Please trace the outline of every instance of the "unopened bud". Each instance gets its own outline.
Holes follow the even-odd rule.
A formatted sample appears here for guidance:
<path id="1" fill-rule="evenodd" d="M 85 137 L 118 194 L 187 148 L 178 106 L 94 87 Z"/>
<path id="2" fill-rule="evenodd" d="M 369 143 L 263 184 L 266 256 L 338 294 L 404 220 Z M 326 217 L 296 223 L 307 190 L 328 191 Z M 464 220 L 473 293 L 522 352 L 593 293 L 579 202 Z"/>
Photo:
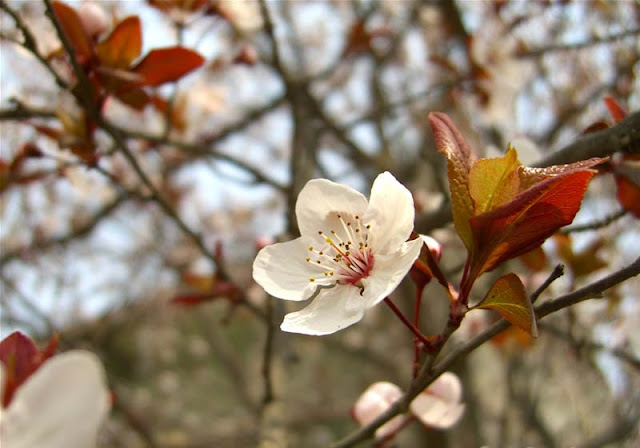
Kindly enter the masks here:
<path id="1" fill-rule="evenodd" d="M 399 387 L 394 384 L 387 382 L 377 382 L 368 387 L 364 393 L 360 396 L 352 409 L 352 417 L 362 426 L 366 426 L 387 410 L 392 404 L 402 396 L 402 392 Z M 376 430 L 376 437 L 381 439 L 392 435 L 401 428 L 407 417 L 402 415 L 395 417 Z"/>

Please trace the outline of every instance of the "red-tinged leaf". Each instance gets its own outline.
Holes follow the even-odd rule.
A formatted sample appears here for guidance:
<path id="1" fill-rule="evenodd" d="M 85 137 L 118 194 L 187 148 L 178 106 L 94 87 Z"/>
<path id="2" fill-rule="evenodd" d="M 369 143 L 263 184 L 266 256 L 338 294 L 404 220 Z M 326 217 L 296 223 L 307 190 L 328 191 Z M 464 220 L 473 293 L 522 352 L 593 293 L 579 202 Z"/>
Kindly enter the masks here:
<path id="1" fill-rule="evenodd" d="M 515 150 L 510 146 L 505 156 L 501 158 L 481 159 L 475 162 L 470 169 L 469 178 L 469 191 L 474 203 L 474 215 L 485 213 L 513 199 L 520 191 L 520 179 L 518 175 L 518 169 L 521 165 L 519 161 Z"/>
<path id="2" fill-rule="evenodd" d="M 533 338 L 526 332 L 515 326 L 511 326 L 491 339 L 491 342 L 507 352 L 511 352 L 520 351 L 524 348 L 530 347 L 534 342 Z"/>
<path id="3" fill-rule="evenodd" d="M 605 121 L 601 120 L 593 123 L 588 126 L 584 129 L 583 128 L 582 134 L 588 134 L 601 131 L 609 128 L 611 126 Z"/>
<path id="4" fill-rule="evenodd" d="M 143 80 L 134 85 L 141 86 L 157 86 L 169 82 L 177 80 L 201 66 L 205 61 L 203 57 L 196 52 L 182 47 L 168 47 L 170 48 L 157 49 L 150 51 L 136 66 L 133 70 L 136 74 L 141 75 Z"/>
<path id="5" fill-rule="evenodd" d="M 520 256 L 520 260 L 525 266 L 533 271 L 539 272 L 543 270 L 547 266 L 548 262 L 546 255 L 544 251 L 540 245 L 538 247 Z"/>
<path id="6" fill-rule="evenodd" d="M 172 303 L 185 306 L 191 306 L 219 299 L 225 298 L 233 302 L 238 301 L 238 290 L 235 284 L 228 282 L 215 282 L 211 287 L 207 293 L 194 293 L 181 295 L 173 299 Z"/>
<path id="7" fill-rule="evenodd" d="M 143 89 L 139 88 L 135 88 L 119 92 L 115 95 L 120 101 L 138 111 L 142 111 L 151 101 L 150 97 Z"/>
<path id="8" fill-rule="evenodd" d="M 640 219 L 640 186 L 635 183 L 629 178 L 626 176 L 618 173 L 615 177 L 617 188 L 617 197 L 619 202 L 623 207 L 626 210 L 632 214 L 637 218 Z"/>
<path id="9" fill-rule="evenodd" d="M 79 63 L 86 63 L 92 56 L 91 41 L 83 26 L 79 15 L 75 10 L 62 2 L 54 1 L 52 5 L 56 18 L 59 22 L 69 42 L 73 47 L 76 53 L 75 55 Z"/>
<path id="10" fill-rule="evenodd" d="M 616 123 L 620 122 L 628 115 L 627 111 L 613 98 L 608 96 L 604 98 L 605 104 L 610 114 Z"/>
<path id="11" fill-rule="evenodd" d="M 33 125 L 33 128 L 39 133 L 57 141 L 58 140 L 62 137 L 62 132 L 58 129 L 53 128 L 46 126 L 37 125 Z"/>
<path id="12" fill-rule="evenodd" d="M 507 321 L 536 338 L 538 334 L 536 320 L 531 303 L 527 295 L 523 284 L 519 277 L 514 273 L 510 273 L 497 279 L 485 297 L 476 308 L 485 309 L 491 309 L 501 314 Z"/>
<path id="13" fill-rule="evenodd" d="M 10 403 L 17 388 L 26 381 L 29 376 L 34 373 L 41 364 L 54 354 L 57 347 L 58 337 L 52 338 L 45 350 L 41 352 L 32 340 L 20 332 L 14 332 L 0 342 L 0 360 L 4 365 L 6 377 L 2 399 L 2 406 L 6 408 Z"/>
<path id="14" fill-rule="evenodd" d="M 195 294 L 189 294 L 181 295 L 172 299 L 171 303 L 181 306 L 193 306 L 197 305 L 211 301 L 216 298 L 209 294 Z"/>
<path id="15" fill-rule="evenodd" d="M 605 244 L 604 240 L 600 238 L 594 240 L 580 252 L 574 252 L 573 245 L 570 236 L 566 235 L 556 234 L 554 240 L 556 247 L 556 251 L 558 255 L 564 262 L 575 278 L 586 276 L 594 272 L 607 266 L 607 262 L 603 260 L 598 252 Z"/>
<path id="16" fill-rule="evenodd" d="M 201 292 L 210 292 L 217 280 L 215 276 L 210 274 L 206 275 L 201 275 L 188 272 L 182 274 L 182 280 L 187 284 L 193 287 Z"/>
<path id="17" fill-rule="evenodd" d="M 606 162 L 609 158 L 593 158 L 570 164 L 556 165 L 543 168 L 534 168 L 522 166 L 519 167 L 520 186 L 520 190 L 523 191 L 528 189 L 540 182 L 551 177 L 570 172 L 580 170 L 591 168 Z"/>
<path id="18" fill-rule="evenodd" d="M 434 135 L 437 148 L 448 160 L 448 169 L 449 187 L 451 192 L 452 208 L 454 223 L 458 234 L 469 251 L 473 246 L 473 237 L 469 221 L 473 214 L 474 206 L 469 189 L 469 172 L 476 157 L 466 140 L 446 114 L 434 112 L 429 114 L 429 121 Z"/>
<path id="19" fill-rule="evenodd" d="M 471 218 L 470 222 L 473 233 L 474 246 L 471 255 L 471 272 L 470 279 L 474 280 L 483 273 L 491 270 L 500 264 L 512 258 L 523 254 L 540 245 L 558 229 L 572 222 L 579 208 L 588 183 L 596 172 L 592 170 L 578 170 L 549 178 L 523 192 L 510 202 L 489 212 Z"/>
<path id="20" fill-rule="evenodd" d="M 140 56 L 142 49 L 142 32 L 139 16 L 131 16 L 126 18 L 117 25 L 107 39 L 99 43 L 97 47 L 97 53 L 101 64 L 111 68 L 122 69 L 129 68 L 133 61 Z"/>

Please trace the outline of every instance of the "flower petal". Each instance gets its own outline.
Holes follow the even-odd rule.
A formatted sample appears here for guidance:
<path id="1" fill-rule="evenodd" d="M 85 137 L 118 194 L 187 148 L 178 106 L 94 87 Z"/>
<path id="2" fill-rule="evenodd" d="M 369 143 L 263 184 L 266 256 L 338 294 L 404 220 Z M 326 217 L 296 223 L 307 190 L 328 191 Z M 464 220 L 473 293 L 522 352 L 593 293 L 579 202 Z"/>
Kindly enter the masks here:
<path id="1" fill-rule="evenodd" d="M 266 292 L 281 299 L 299 301 L 308 299 L 314 292 L 317 286 L 309 281 L 317 272 L 306 260 L 308 247 L 311 243 L 311 239 L 302 237 L 287 242 L 275 244 L 262 248 L 253 262 L 253 278 Z"/>
<path id="2" fill-rule="evenodd" d="M 352 409 L 352 416 L 361 426 L 365 426 L 373 421 L 384 412 L 396 401 L 402 397 L 402 390 L 396 385 L 389 382 L 377 382 L 368 387 L 359 398 Z M 389 436 L 401 428 L 407 419 L 406 415 L 398 415 L 386 423 L 376 430 L 376 437 L 380 439 Z"/>
<path id="3" fill-rule="evenodd" d="M 330 229 L 327 223 L 334 213 L 348 213 L 352 215 L 364 215 L 367 208 L 367 200 L 362 194 L 351 188 L 325 179 L 315 179 L 309 181 L 301 190 L 296 203 L 296 217 L 301 235 L 316 237 L 319 230 L 328 233 Z"/>
<path id="4" fill-rule="evenodd" d="M 312 335 L 323 335 L 330 334 L 347 327 L 361 320 L 365 310 L 363 298 L 360 294 L 360 289 L 351 285 L 336 285 L 335 287 L 321 290 L 317 297 L 305 308 L 299 311 L 287 314 L 280 328 L 284 331 Z"/>
<path id="5" fill-rule="evenodd" d="M 457 423 L 463 415 L 465 408 L 464 404 L 454 403 L 448 403 L 437 397 L 422 393 L 415 398 L 410 405 L 411 412 L 425 425 L 432 428 L 442 429 L 446 429 L 451 427 Z"/>
<path id="6" fill-rule="evenodd" d="M 377 176 L 372 186 L 369 204 L 364 217 L 364 223 L 371 225 L 369 232 L 372 246 L 376 252 L 387 252 L 394 249 L 408 239 L 414 226 L 414 205 L 411 193 L 387 171 Z"/>
<path id="7" fill-rule="evenodd" d="M 403 243 L 399 246 L 399 250 L 386 255 L 375 253 L 374 266 L 368 277 L 361 280 L 364 286 L 363 298 L 367 308 L 374 306 L 394 291 L 408 272 L 419 255 L 423 243 L 421 238 Z"/>
<path id="8" fill-rule="evenodd" d="M 451 427 L 461 418 L 465 408 L 460 402 L 462 395 L 462 385 L 458 377 L 454 374 L 450 372 L 445 372 L 437 379 L 425 390 L 414 399 L 410 405 L 411 412 L 424 424 L 430 427 L 444 429 Z"/>
<path id="9" fill-rule="evenodd" d="M 462 398 L 462 390 L 463 392 L 462 384 L 458 376 L 451 372 L 443 372 L 426 390 L 431 394 L 439 397 L 448 402 L 460 402 Z"/>
<path id="10" fill-rule="evenodd" d="M 92 353 L 80 350 L 75 350 L 55 356 L 45 363 L 18 389 L 14 398 L 2 417 L 2 443 L 8 448 L 31 448 L 35 447 L 62 448 L 74 447 L 83 448 L 95 447 L 98 430 L 109 409 L 109 399 L 104 370 L 98 358 Z"/>

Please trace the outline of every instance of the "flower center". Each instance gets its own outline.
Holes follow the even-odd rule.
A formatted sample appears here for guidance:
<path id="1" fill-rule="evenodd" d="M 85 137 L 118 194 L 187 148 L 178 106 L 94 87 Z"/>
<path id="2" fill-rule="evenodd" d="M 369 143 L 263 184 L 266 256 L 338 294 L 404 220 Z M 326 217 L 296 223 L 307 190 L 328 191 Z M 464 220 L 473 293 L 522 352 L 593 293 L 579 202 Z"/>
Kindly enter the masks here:
<path id="1" fill-rule="evenodd" d="M 362 287 L 361 280 L 368 276 L 374 264 L 374 256 L 369 246 L 369 230 L 371 226 L 363 223 L 358 215 L 351 217 L 346 214 L 336 213 L 338 228 L 330 230 L 329 236 L 324 231 L 318 230 L 318 239 L 320 243 L 317 247 L 309 246 L 309 255 L 305 260 L 318 269 L 318 274 L 308 279 L 320 285 L 351 284 Z"/>

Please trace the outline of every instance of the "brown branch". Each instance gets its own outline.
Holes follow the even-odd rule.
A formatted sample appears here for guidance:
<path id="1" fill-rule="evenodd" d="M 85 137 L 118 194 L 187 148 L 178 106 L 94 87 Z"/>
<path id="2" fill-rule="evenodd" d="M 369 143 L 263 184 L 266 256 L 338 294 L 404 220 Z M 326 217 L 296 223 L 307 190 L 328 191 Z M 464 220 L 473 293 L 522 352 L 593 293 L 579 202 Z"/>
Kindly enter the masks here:
<path id="1" fill-rule="evenodd" d="M 582 136 L 572 143 L 550 154 L 534 165 L 536 167 L 547 167 L 553 165 L 568 164 L 595 157 L 607 157 L 615 153 L 634 154 L 640 154 L 640 112 L 634 112 L 619 123 L 607 129 Z M 449 203 L 445 202 L 435 211 L 417 216 L 415 228 L 418 233 L 427 234 L 437 228 L 444 227 L 452 221 L 452 212 Z"/>
<path id="2" fill-rule="evenodd" d="M 612 42 L 630 37 L 638 37 L 640 34 L 640 29 L 632 29 L 619 33 L 571 44 L 562 44 L 554 45 L 523 51 L 517 54 L 517 57 L 522 58 L 533 58 L 542 56 L 546 54 L 566 51 L 577 50 Z"/>
<path id="3" fill-rule="evenodd" d="M 486 330 L 470 340 L 455 347 L 437 363 L 431 367 L 421 369 L 421 373 L 418 377 L 410 386 L 406 393 L 388 409 L 368 425 L 361 428 L 333 445 L 333 448 L 345 448 L 354 446 L 374 436 L 376 429 L 400 413 L 406 412 L 412 400 L 433 381 L 452 366 L 457 360 L 473 351 L 498 334 L 506 329 L 511 325 L 508 321 L 501 319 Z M 536 318 L 540 319 L 554 312 L 598 295 L 607 289 L 640 274 L 640 256 L 635 262 L 601 279 L 575 291 L 535 307 Z M 431 364 L 433 360 L 428 358 L 424 364 Z"/>
<path id="4" fill-rule="evenodd" d="M 640 154 L 640 112 L 636 112 L 626 117 L 623 121 L 609 128 L 582 136 L 572 143 L 550 154 L 534 166 L 539 167 L 547 167 L 553 165 L 567 164 L 595 157 L 606 157 L 615 153 L 636 154 Z"/>
<path id="5" fill-rule="evenodd" d="M 89 235 L 100 222 L 114 211 L 128 199 L 128 194 L 122 193 L 94 215 L 82 225 L 76 227 L 74 230 L 67 234 L 46 239 L 36 241 L 25 247 L 9 251 L 5 251 L 0 258 L 0 269 L 13 260 L 22 256 L 26 253 L 33 253 L 47 250 L 56 246 L 63 246 L 75 240 Z"/>
<path id="6" fill-rule="evenodd" d="M 595 230 L 605 227 L 618 220 L 625 216 L 627 214 L 627 210 L 621 209 L 616 212 L 610 215 L 598 220 L 596 220 L 582 224 L 575 225 L 562 229 L 559 233 L 566 234 L 577 233 L 586 231 Z"/>
<path id="7" fill-rule="evenodd" d="M 613 348 L 597 342 L 585 339 L 576 340 L 572 334 L 564 331 L 557 327 L 548 323 L 544 322 L 539 324 L 539 328 L 553 336 L 565 340 L 570 341 L 578 347 L 590 350 L 601 350 L 607 352 L 625 362 L 631 367 L 640 372 L 640 359 L 631 353 L 619 348 Z"/>
<path id="8" fill-rule="evenodd" d="M 0 9 L 4 11 L 11 16 L 19 30 L 22 32 L 24 41 L 23 46 L 25 48 L 47 69 L 54 79 L 56 83 L 60 88 L 67 89 L 69 85 L 62 78 L 53 68 L 45 56 L 41 54 L 37 47 L 37 44 L 34 36 L 24 22 L 17 13 L 10 8 L 8 6 L 4 0 L 0 0 Z"/>

